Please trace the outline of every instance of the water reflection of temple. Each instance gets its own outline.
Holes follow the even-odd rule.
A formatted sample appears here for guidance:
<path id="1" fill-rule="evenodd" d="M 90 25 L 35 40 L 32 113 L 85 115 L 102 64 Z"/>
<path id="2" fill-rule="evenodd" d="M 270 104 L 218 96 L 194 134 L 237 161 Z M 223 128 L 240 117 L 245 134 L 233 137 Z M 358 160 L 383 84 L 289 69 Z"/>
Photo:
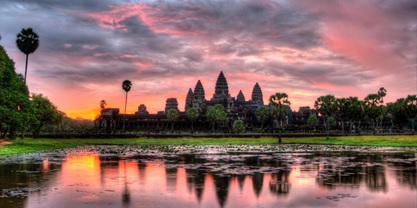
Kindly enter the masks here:
<path id="1" fill-rule="evenodd" d="M 279 196 L 287 196 L 289 193 L 291 184 L 289 178 L 290 172 L 288 171 L 283 171 L 276 173 L 272 174 L 272 179 L 270 183 L 269 182 L 269 187 L 271 192 L 274 193 Z"/>
<path id="2" fill-rule="evenodd" d="M 205 179 L 205 173 L 196 169 L 186 169 L 187 184 L 189 192 L 191 194 L 193 190 L 195 192 L 197 200 L 200 205 L 202 198 L 202 196 L 204 191 Z"/>
<path id="3" fill-rule="evenodd" d="M 213 175 L 213 177 L 215 188 L 216 196 L 220 207 L 224 207 L 227 201 L 227 199 L 229 191 L 231 179 L 230 177 L 226 176 Z"/>

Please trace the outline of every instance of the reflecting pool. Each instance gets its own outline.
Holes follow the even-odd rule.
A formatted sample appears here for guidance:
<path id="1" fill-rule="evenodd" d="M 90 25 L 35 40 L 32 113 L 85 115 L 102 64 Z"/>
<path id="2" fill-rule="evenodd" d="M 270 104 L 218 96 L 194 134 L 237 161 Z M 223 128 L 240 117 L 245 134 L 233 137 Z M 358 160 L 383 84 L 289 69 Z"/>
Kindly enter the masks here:
<path id="1" fill-rule="evenodd" d="M 416 154 L 410 153 L 317 152 L 277 153 L 242 153 L 216 154 L 210 153 L 188 154 L 166 153 L 150 154 L 98 153 L 91 147 L 63 154 L 47 153 L 20 156 L 0 162 L 0 189 L 2 193 L 0 200 L 0 207 L 58 207 L 62 208 L 87 207 L 356 207 L 396 207 L 400 208 L 417 207 L 417 187 Z"/>

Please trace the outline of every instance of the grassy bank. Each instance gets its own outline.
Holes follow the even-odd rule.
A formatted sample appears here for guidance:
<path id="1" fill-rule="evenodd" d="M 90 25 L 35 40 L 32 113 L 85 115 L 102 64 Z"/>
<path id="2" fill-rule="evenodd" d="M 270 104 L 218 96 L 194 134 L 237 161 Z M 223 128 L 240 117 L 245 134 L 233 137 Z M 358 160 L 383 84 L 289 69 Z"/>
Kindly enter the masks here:
<path id="1" fill-rule="evenodd" d="M 293 138 L 287 138 L 289 139 L 284 138 L 284 143 L 291 144 L 322 144 L 345 145 L 349 145 L 372 146 L 376 146 L 399 147 L 417 147 L 417 135 L 405 135 L 407 136 L 400 135 L 402 136 L 351 136 L 335 137 L 331 137 L 328 139 L 321 137 L 315 137 Z"/>
<path id="2" fill-rule="evenodd" d="M 260 144 L 277 144 L 277 138 L 197 138 L 177 138 L 155 139 L 144 138 L 128 139 L 116 139 L 33 139 L 15 140 L 12 145 L 0 146 L 0 156 L 15 154 L 57 149 L 86 145 L 176 145 L 180 144 L 193 145 L 212 145 L 243 144 L 247 145 Z M 283 144 L 326 144 L 349 145 L 380 146 L 389 146 L 393 147 L 408 146 L 417 146 L 417 136 L 347 136 L 343 137 L 332 137 L 328 139 L 321 137 L 288 138 L 283 138 Z"/>

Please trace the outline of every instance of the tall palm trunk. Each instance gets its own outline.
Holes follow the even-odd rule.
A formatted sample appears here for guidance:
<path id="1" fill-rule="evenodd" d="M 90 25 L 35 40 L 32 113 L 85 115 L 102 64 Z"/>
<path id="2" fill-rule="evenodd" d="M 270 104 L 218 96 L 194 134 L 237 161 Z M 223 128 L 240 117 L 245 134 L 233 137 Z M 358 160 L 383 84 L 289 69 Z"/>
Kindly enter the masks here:
<path id="1" fill-rule="evenodd" d="M 26 84 L 27 70 L 28 62 L 28 58 L 29 54 L 26 54 L 26 58 L 25 71 L 24 83 Z"/>
<path id="2" fill-rule="evenodd" d="M 124 114 L 123 125 L 123 132 L 125 129 L 125 125 L 126 115 L 127 101 L 127 97 L 128 93 L 126 91 L 125 104 Z"/>
<path id="3" fill-rule="evenodd" d="M 282 120 L 280 120 L 279 131 L 279 136 L 278 143 L 281 144 L 282 142 L 281 131 L 282 133 Z"/>
<path id="4" fill-rule="evenodd" d="M 376 124 L 376 120 L 377 119 L 373 120 L 372 125 L 373 131 L 373 135 L 376 135 L 376 127 L 377 129 Z"/>
<path id="5" fill-rule="evenodd" d="M 329 139 L 329 126 L 327 121 L 326 123 L 326 119 L 324 115 L 323 118 L 323 124 L 326 134 L 327 134 L 326 139 Z"/>
<path id="6" fill-rule="evenodd" d="M 16 139 L 15 131 L 14 127 L 11 127 L 9 130 L 9 138 L 12 140 Z"/>

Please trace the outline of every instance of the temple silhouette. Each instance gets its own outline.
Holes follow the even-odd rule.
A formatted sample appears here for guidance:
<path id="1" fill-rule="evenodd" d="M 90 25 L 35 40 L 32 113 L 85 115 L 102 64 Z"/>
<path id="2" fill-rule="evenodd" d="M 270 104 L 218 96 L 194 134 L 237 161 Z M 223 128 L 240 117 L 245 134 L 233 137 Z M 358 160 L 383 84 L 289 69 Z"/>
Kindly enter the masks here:
<path id="1" fill-rule="evenodd" d="M 186 111 L 192 107 L 198 110 L 199 114 L 198 118 L 194 123 L 193 131 L 211 131 L 211 125 L 205 115 L 208 108 L 217 104 L 222 105 L 227 113 L 227 121 L 218 127 L 216 131 L 227 132 L 232 132 L 232 125 L 235 120 L 239 119 L 244 121 L 246 131 L 252 131 L 259 130 L 261 123 L 256 116 L 256 110 L 262 106 L 268 107 L 264 102 L 262 90 L 258 82 L 255 83 L 251 94 L 251 99 L 247 100 L 241 89 L 235 97 L 230 96 L 228 82 L 222 70 L 216 81 L 214 93 L 210 99 L 206 99 L 205 89 L 202 82 L 198 80 L 193 91 L 192 87 L 188 89 L 183 112 L 178 106 L 177 98 L 167 98 L 164 111 L 159 111 L 155 114 L 150 114 L 147 110 L 146 105 L 140 104 L 137 111 L 133 114 L 120 114 L 119 108 L 108 108 L 102 109 L 101 113 L 95 121 L 96 128 L 110 131 L 122 129 L 123 119 L 126 119 L 125 124 L 126 131 L 144 131 L 148 132 L 157 131 L 170 131 L 172 123 L 168 120 L 166 115 L 169 109 L 174 109 L 179 111 L 179 117 L 174 126 L 174 131 L 191 130 L 192 123 L 186 118 Z M 292 112 L 289 107 L 286 124 L 298 125 L 298 123 L 305 123 L 310 115 L 316 112 L 307 107 L 300 107 L 299 112 Z M 274 122 L 271 116 L 264 125 L 266 131 L 272 131 Z"/>
<path id="2" fill-rule="evenodd" d="M 216 104 L 222 104 L 226 111 L 230 113 L 238 113 L 243 108 L 247 108 L 252 107 L 256 108 L 263 105 L 263 96 L 262 91 L 258 83 L 256 83 L 253 89 L 252 94 L 252 100 L 246 101 L 241 89 L 236 98 L 230 95 L 227 80 L 222 71 L 221 71 L 217 79 L 215 87 L 215 92 L 210 100 L 206 100 L 205 95 L 205 91 L 203 86 L 200 80 L 198 80 L 193 92 L 191 88 L 189 90 L 187 94 L 185 105 L 185 111 L 192 107 L 196 108 L 200 113 L 205 113 L 205 112 L 209 106 L 213 106 Z M 167 102 L 167 106 L 172 107 L 176 100 L 175 101 L 168 99 Z"/>

